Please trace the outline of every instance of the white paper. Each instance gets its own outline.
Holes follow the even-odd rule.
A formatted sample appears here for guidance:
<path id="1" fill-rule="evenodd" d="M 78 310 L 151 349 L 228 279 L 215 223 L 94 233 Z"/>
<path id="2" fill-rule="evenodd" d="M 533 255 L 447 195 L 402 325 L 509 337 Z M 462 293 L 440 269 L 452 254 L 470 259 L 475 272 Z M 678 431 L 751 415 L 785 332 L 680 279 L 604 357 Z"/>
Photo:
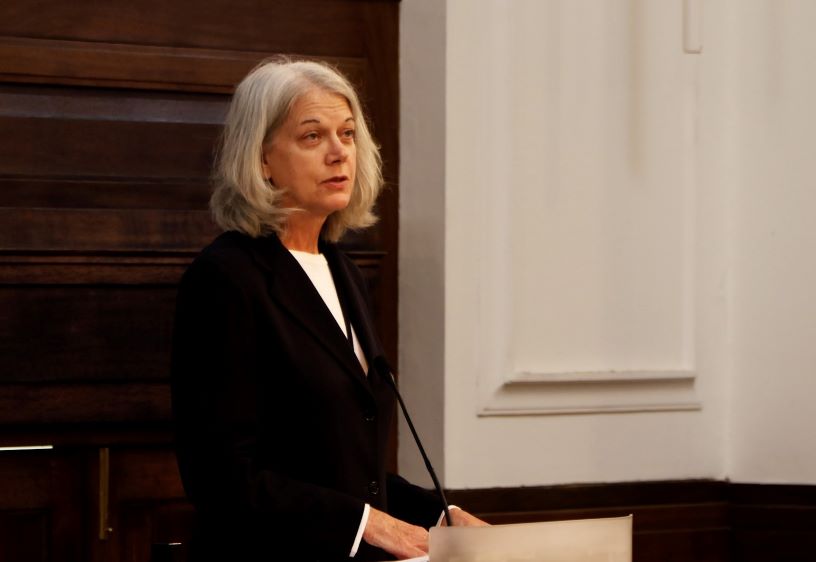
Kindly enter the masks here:
<path id="1" fill-rule="evenodd" d="M 626 517 L 576 520 L 489 526 L 491 527 L 435 527 L 430 530 L 430 561 L 435 562 L 557 562 L 632 562 L 632 516 Z"/>

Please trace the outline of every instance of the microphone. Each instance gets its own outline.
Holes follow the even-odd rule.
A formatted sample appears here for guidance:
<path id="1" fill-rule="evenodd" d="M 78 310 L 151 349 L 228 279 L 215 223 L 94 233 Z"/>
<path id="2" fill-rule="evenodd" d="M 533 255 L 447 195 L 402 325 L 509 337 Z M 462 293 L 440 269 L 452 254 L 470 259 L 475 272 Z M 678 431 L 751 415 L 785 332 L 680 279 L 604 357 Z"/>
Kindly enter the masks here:
<path id="1" fill-rule="evenodd" d="M 397 386 L 393 375 L 393 371 L 384 356 L 378 356 L 374 358 L 374 366 L 384 377 L 395 394 L 404 416 L 415 441 L 422 457 L 426 468 L 431 477 L 436 490 L 442 501 L 445 518 L 448 526 L 453 526 L 446 497 L 435 472 L 421 442 L 413 424 Z"/>

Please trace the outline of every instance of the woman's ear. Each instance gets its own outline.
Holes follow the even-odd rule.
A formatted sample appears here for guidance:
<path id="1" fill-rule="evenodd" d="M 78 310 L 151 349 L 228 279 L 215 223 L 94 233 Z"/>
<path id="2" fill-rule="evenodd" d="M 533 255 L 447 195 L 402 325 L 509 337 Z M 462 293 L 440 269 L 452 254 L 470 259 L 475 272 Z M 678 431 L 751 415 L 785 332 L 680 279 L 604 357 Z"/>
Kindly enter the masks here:
<path id="1" fill-rule="evenodd" d="M 270 182 L 272 181 L 271 176 L 272 178 L 271 166 L 268 164 L 267 153 L 265 150 L 262 154 L 262 169 L 264 177 L 268 179 Z"/>

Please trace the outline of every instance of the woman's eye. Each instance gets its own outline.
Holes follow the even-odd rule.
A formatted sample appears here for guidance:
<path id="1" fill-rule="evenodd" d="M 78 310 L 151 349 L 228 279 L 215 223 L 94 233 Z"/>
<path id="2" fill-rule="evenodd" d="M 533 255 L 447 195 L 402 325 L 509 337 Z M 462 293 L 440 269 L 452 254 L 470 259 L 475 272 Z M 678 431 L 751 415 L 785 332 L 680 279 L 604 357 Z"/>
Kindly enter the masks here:
<path id="1" fill-rule="evenodd" d="M 355 138 L 356 134 L 354 133 L 356 133 L 354 129 L 348 129 L 343 132 L 343 136 L 347 138 Z"/>
<path id="2" fill-rule="evenodd" d="M 311 132 L 304 135 L 304 139 L 309 140 L 314 140 L 318 139 L 318 134 L 315 132 Z"/>

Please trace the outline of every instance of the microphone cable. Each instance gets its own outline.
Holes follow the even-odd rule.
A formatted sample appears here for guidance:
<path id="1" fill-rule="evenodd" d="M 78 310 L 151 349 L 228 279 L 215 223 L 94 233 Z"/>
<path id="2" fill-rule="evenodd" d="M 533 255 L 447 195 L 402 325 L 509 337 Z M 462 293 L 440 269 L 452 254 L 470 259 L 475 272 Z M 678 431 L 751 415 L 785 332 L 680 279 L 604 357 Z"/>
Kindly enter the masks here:
<path id="1" fill-rule="evenodd" d="M 396 396 L 406 421 L 423 459 L 426 468 L 431 477 L 436 490 L 442 500 L 445 519 L 449 527 L 453 526 L 446 497 L 435 472 L 420 440 L 411 418 L 397 387 L 392 370 L 384 357 L 379 356 L 374 360 L 379 370 L 385 374 L 385 377 Z"/>

